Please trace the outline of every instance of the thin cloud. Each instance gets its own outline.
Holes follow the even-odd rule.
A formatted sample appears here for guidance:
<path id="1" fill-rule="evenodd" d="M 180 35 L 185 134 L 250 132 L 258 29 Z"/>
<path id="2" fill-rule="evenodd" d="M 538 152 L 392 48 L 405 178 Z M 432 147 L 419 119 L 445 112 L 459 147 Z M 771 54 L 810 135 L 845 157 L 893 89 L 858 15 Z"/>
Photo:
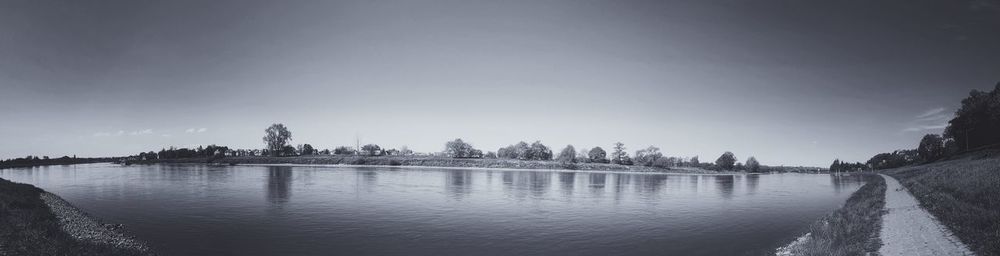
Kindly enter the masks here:
<path id="1" fill-rule="evenodd" d="M 207 128 L 190 128 L 185 130 L 185 133 L 202 133 L 207 131 Z"/>
<path id="2" fill-rule="evenodd" d="M 190 129 L 186 129 L 185 132 L 186 133 L 193 133 L 197 130 L 194 128 L 188 128 Z"/>
<path id="3" fill-rule="evenodd" d="M 929 125 L 921 125 L 909 127 L 904 129 L 903 132 L 917 132 L 933 130 L 938 130 L 946 128 L 948 124 L 944 123 L 945 124 Z"/>
<path id="4" fill-rule="evenodd" d="M 201 128 L 197 130 L 197 133 L 202 133 L 207 131 L 207 128 Z"/>
<path id="5" fill-rule="evenodd" d="M 921 114 L 916 117 L 917 119 L 921 119 L 937 115 L 945 111 L 945 108 L 943 107 L 937 107 L 939 108 L 935 108 L 928 110 Z"/>
<path id="6" fill-rule="evenodd" d="M 140 135 L 144 135 L 153 134 L 153 130 L 151 129 L 147 129 L 143 130 L 139 130 L 130 132 L 129 135 L 135 136 Z"/>

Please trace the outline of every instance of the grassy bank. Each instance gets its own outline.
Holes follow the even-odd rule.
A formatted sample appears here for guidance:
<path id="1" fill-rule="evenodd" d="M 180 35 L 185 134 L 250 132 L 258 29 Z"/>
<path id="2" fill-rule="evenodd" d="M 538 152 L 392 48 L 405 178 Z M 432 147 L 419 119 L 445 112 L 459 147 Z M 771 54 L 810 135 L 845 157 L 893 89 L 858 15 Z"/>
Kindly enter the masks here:
<path id="1" fill-rule="evenodd" d="M 0 255 L 139 255 L 143 253 L 119 248 L 107 245 L 99 245 L 82 242 L 75 239 L 61 228 L 59 220 L 40 196 L 44 191 L 31 185 L 14 183 L 0 178 Z"/>
<path id="2" fill-rule="evenodd" d="M 510 159 L 481 159 L 411 156 L 369 156 L 339 155 L 315 155 L 313 156 L 274 157 L 236 157 L 167 159 L 141 162 L 142 163 L 203 163 L 226 164 L 301 164 L 334 165 L 338 164 L 351 165 L 413 166 L 454 167 L 529 169 L 553 169 L 586 170 L 631 171 L 646 172 L 708 173 L 716 173 L 712 171 L 695 168 L 665 168 L 594 163 L 563 163 L 556 161 L 530 161 Z"/>
<path id="3" fill-rule="evenodd" d="M 864 255 L 869 252 L 877 253 L 880 246 L 879 234 L 881 226 L 885 192 L 886 188 L 885 181 L 880 176 L 868 174 L 866 177 L 867 183 L 854 193 L 846 202 L 843 207 L 813 224 L 807 234 L 787 247 L 780 248 L 778 255 Z"/>
<path id="4" fill-rule="evenodd" d="M 931 213 L 973 251 L 980 255 L 1000 255 L 1000 150 L 993 149 L 969 153 L 944 161 L 924 165 L 904 167 L 882 171 L 899 180 L 920 203 L 922 207 Z"/>

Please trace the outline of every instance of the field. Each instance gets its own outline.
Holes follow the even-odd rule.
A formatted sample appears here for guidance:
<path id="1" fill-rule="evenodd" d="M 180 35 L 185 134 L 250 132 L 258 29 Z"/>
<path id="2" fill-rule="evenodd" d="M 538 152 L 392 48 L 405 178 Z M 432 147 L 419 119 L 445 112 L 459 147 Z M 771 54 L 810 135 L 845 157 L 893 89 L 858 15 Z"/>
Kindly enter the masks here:
<path id="1" fill-rule="evenodd" d="M 883 172 L 899 180 L 920 203 L 922 207 L 935 216 L 940 222 L 949 227 L 954 234 L 974 252 L 981 255 L 1000 255 L 1000 151 L 996 149 L 970 153 L 944 161 L 923 165 L 884 170 Z"/>

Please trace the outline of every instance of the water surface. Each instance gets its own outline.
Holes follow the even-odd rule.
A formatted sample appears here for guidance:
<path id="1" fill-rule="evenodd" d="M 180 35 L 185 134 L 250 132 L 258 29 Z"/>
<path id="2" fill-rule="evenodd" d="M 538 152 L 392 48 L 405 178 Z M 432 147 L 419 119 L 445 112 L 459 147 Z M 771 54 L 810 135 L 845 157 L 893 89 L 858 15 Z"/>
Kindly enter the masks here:
<path id="1" fill-rule="evenodd" d="M 864 182 L 860 178 L 810 174 L 728 175 L 682 175 L 615 173 L 401 168 L 356 168 L 170 165 L 122 166 L 103 164 L 0 169 L 1 178 L 36 185 L 61 197 L 106 222 L 120 223 L 161 253 L 169 255 L 747 255 L 766 254 L 804 232 L 810 223 L 836 209 Z"/>

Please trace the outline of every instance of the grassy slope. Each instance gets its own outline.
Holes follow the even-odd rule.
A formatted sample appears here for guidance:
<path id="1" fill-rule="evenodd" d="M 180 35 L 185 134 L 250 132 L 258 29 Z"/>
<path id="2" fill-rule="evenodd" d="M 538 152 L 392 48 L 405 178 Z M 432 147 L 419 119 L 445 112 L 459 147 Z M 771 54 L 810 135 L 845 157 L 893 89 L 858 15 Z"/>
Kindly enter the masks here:
<path id="1" fill-rule="evenodd" d="M 883 178 L 876 175 L 867 175 L 867 183 L 858 190 L 848 199 L 843 207 L 813 224 L 810 228 L 810 234 L 807 240 L 792 250 L 792 255 L 864 255 L 868 252 L 877 252 L 880 246 L 879 233 L 881 226 L 881 218 L 883 211 L 886 185 Z"/>
<path id="2" fill-rule="evenodd" d="M 464 167 L 528 169 L 558 169 L 591 170 L 634 171 L 665 172 L 706 173 L 715 172 L 696 168 L 673 169 L 639 166 L 629 166 L 612 164 L 586 163 L 565 164 L 557 161 L 531 161 L 508 159 L 461 159 L 441 157 L 401 156 L 352 156 L 325 155 L 319 156 L 269 157 L 228 157 L 216 159 L 198 158 L 158 160 L 154 162 L 165 163 L 204 163 L 208 162 L 226 164 L 340 164 L 363 165 L 412 166 Z"/>
<path id="3" fill-rule="evenodd" d="M 30 185 L 15 183 L 0 179 L 0 255 L 132 255 L 132 252 L 124 251 L 108 246 L 102 246 L 82 243 L 77 241 L 68 234 L 63 232 L 56 217 L 39 197 L 42 190 Z"/>
<path id="4" fill-rule="evenodd" d="M 899 180 L 920 203 L 926 209 L 945 225 L 978 255 L 1000 255 L 1000 150 L 987 150 L 966 154 L 949 160 L 924 165 L 885 170 L 885 173 Z"/>

